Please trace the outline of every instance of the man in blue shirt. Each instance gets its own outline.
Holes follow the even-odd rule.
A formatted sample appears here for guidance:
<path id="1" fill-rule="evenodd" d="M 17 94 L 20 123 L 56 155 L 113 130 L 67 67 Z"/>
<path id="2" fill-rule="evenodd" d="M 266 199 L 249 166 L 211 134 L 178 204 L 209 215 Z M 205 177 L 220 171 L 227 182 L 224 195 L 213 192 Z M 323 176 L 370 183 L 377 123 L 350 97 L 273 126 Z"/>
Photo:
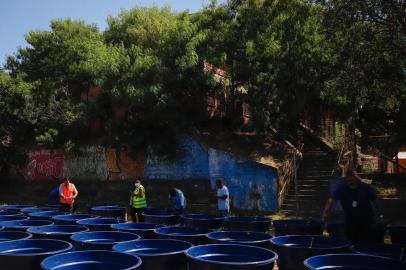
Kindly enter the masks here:
<path id="1" fill-rule="evenodd" d="M 186 207 L 186 199 L 183 193 L 180 189 L 174 188 L 172 188 L 169 193 L 169 201 L 171 210 L 175 213 L 173 214 L 182 214 L 184 211 Z"/>
<path id="2" fill-rule="evenodd" d="M 353 243 L 367 242 L 373 232 L 373 226 L 375 222 L 375 211 L 376 195 L 374 189 L 362 182 L 360 178 L 355 171 L 351 170 L 345 176 L 344 184 L 338 186 L 327 201 L 323 213 L 323 220 L 327 217 L 330 211 L 331 207 L 336 201 L 340 201 L 343 209 L 345 219 L 347 238 Z"/>

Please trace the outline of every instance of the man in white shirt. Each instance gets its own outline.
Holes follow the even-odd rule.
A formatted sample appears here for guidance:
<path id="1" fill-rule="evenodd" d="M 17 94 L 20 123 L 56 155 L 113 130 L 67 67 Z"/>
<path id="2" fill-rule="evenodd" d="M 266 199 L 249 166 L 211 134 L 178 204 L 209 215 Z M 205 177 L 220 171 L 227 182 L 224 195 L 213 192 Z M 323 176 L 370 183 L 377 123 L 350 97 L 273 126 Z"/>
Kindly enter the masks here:
<path id="1" fill-rule="evenodd" d="M 229 214 L 230 209 L 229 202 L 229 193 L 228 189 L 224 184 L 223 180 L 219 179 L 216 180 L 217 192 L 217 196 L 218 209 L 221 216 L 228 216 Z"/>

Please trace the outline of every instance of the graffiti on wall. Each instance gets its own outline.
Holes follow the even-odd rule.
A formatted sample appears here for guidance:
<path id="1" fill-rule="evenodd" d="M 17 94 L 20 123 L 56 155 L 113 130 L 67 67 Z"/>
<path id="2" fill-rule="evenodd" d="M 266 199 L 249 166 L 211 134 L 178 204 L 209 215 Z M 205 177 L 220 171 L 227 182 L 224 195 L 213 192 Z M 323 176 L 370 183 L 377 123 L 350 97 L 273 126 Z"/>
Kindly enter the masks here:
<path id="1" fill-rule="evenodd" d="M 32 180 L 51 180 L 57 178 L 62 178 L 63 174 L 64 156 L 62 151 L 38 150 L 39 151 L 34 151 L 29 154 L 29 161 L 23 170 L 23 173 L 26 178 Z"/>
<path id="2" fill-rule="evenodd" d="M 137 176 L 143 177 L 144 171 L 144 166 L 145 160 L 144 153 L 139 153 L 135 159 L 135 160 L 130 157 L 127 152 L 122 150 L 118 151 L 115 149 L 110 148 L 106 150 L 106 160 L 109 174 L 108 179 L 111 180 L 129 180 L 133 179 Z"/>
<path id="3" fill-rule="evenodd" d="M 181 137 L 179 141 L 179 147 L 182 154 L 180 158 L 173 160 L 164 159 L 161 157 L 156 155 L 150 151 L 147 154 L 144 175 L 145 179 L 169 179 L 173 180 L 180 179 L 208 179 L 209 175 L 207 155 L 207 151 L 197 142 L 191 138 L 187 137 Z"/>
<path id="4" fill-rule="evenodd" d="M 81 155 L 66 155 L 63 170 L 64 175 L 71 177 L 75 180 L 89 180 L 93 179 L 100 180 L 108 180 L 108 172 L 106 159 L 105 148 L 98 146 L 89 146 L 81 149 Z"/>
<path id="5" fill-rule="evenodd" d="M 218 178 L 222 178 L 225 182 L 229 190 L 234 207 L 241 209 L 274 211 L 278 209 L 277 202 L 277 170 L 272 167 L 248 160 L 238 158 L 232 154 L 214 149 L 209 149 L 209 153 L 208 157 L 209 161 L 210 176 L 210 180 L 213 187 L 215 186 L 215 182 Z"/>

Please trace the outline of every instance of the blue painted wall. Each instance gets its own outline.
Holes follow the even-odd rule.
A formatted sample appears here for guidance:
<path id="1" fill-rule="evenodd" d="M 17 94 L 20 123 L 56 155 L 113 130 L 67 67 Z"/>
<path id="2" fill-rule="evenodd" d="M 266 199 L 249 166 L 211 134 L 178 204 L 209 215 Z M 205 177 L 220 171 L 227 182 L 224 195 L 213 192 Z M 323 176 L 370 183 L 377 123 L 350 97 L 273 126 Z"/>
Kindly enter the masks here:
<path id="1" fill-rule="evenodd" d="M 248 160 L 239 158 L 229 153 L 210 148 L 206 149 L 192 138 L 183 136 L 180 140 L 180 147 L 183 153 L 182 157 L 173 161 L 164 160 L 150 152 L 147 155 L 144 173 L 144 178 L 149 180 L 158 179 L 168 179 L 172 180 L 181 179 L 210 179 L 213 189 L 215 188 L 215 180 L 219 178 L 224 179 L 232 198 L 234 207 L 247 210 L 256 210 L 274 211 L 278 210 L 277 199 L 277 170 L 272 167 Z"/>
<path id="2" fill-rule="evenodd" d="M 216 179 L 220 178 L 224 179 L 228 188 L 233 201 L 234 207 L 241 209 L 274 211 L 278 210 L 277 199 L 278 190 L 277 187 L 277 170 L 272 167 L 248 160 L 238 158 L 229 153 L 213 149 L 209 149 L 209 162 L 210 178 L 212 186 L 214 187 Z"/>
<path id="3" fill-rule="evenodd" d="M 181 152 L 181 157 L 176 160 L 166 160 L 161 157 L 154 154 L 150 151 L 148 151 L 144 171 L 144 179 L 168 179 L 172 180 L 181 179 L 209 179 L 209 168 L 207 154 L 207 150 L 202 147 L 198 142 L 189 137 L 181 137 L 179 140 L 179 145 Z"/>

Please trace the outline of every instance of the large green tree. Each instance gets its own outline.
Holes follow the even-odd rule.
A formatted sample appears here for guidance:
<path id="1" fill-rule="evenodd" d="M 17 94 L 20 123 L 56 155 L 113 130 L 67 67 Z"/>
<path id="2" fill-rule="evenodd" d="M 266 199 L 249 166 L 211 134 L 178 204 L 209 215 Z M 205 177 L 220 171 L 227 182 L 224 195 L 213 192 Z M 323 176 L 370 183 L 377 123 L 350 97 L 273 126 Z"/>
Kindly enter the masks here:
<path id="1" fill-rule="evenodd" d="M 35 105 L 32 102 L 30 92 L 33 87 L 32 84 L 24 82 L 20 77 L 12 78 L 4 72 L 0 71 L 0 151 L 0 174 L 1 176 L 9 170 L 10 166 L 20 164 L 25 161 L 25 155 L 29 147 L 34 141 L 34 130 L 36 123 L 36 116 L 39 112 Z"/>
<path id="2" fill-rule="evenodd" d="M 120 72 L 121 63 L 126 61 L 126 56 L 122 51 L 120 47 L 106 46 L 102 37 L 97 28 L 80 21 L 73 21 L 69 19 L 51 21 L 51 31 L 32 31 L 25 36 L 29 46 L 20 49 L 14 57 L 9 57 L 7 66 L 13 77 L 20 77 L 34 85 L 31 91 L 33 102 L 43 113 L 37 116 L 36 135 L 37 143 L 52 148 L 89 142 L 87 128 L 90 119 L 92 110 L 87 99 L 83 99 L 82 95 L 92 86 L 102 87 L 110 82 L 110 78 Z"/>
<path id="3" fill-rule="evenodd" d="M 125 69 L 111 86 L 113 99 L 124 104 L 128 109 L 127 117 L 118 129 L 122 131 L 118 134 L 121 141 L 131 142 L 136 146 L 144 146 L 151 143 L 169 147 L 175 145 L 166 141 L 174 139 L 173 135 L 186 129 L 204 117 L 205 109 L 204 104 L 206 91 L 214 86 L 213 82 L 203 71 L 203 58 L 199 56 L 198 49 L 203 39 L 203 35 L 199 33 L 195 23 L 191 21 L 189 14 L 185 13 L 174 13 L 168 8 L 141 8 L 137 7 L 127 11 L 123 11 L 119 16 L 108 18 L 108 28 L 104 34 L 106 42 L 110 46 L 124 46 L 129 61 L 125 63 Z"/>
<path id="4" fill-rule="evenodd" d="M 229 99 L 232 107 L 236 98 L 247 98 L 254 112 L 254 119 L 256 128 L 261 131 L 269 131 L 272 127 L 287 131 L 295 128 L 307 105 L 318 102 L 322 83 L 326 75 L 325 65 L 329 61 L 328 52 L 321 23 L 320 6 L 308 4 L 300 0 L 277 1 L 269 1 L 257 0 L 241 1 L 231 0 L 223 5 L 216 5 L 215 1 L 200 13 L 197 21 L 202 32 L 206 34 L 206 41 L 202 53 L 209 59 L 226 67 L 230 80 Z M 236 88 L 242 83 L 249 94 L 240 96 Z"/>
<path id="5" fill-rule="evenodd" d="M 405 22 L 405 3 L 401 1 L 377 1 L 373 0 L 363 1 L 333 1 L 324 2 L 325 12 L 324 22 L 332 49 L 332 64 L 329 71 L 330 75 L 322 96 L 329 105 L 335 107 L 340 112 L 343 119 L 347 119 L 353 132 L 357 128 L 361 131 L 362 141 L 366 146 L 380 146 L 376 141 L 369 138 L 388 136 L 389 140 L 386 145 L 380 145 L 381 150 L 395 151 L 395 147 L 389 147 L 404 144 L 405 122 L 404 114 L 406 103 L 406 79 L 405 75 L 406 57 L 405 43 L 406 39 Z"/>

